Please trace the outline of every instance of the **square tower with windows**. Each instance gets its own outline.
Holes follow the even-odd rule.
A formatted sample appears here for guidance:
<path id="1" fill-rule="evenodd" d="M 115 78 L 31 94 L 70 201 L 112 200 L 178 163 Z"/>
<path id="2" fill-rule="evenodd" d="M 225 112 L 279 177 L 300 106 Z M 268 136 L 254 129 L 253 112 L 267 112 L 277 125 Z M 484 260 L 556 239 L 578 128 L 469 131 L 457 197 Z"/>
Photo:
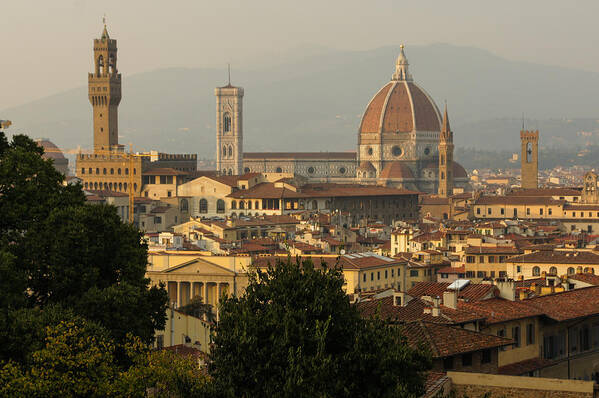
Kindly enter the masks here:
<path id="1" fill-rule="evenodd" d="M 534 189 L 538 188 L 538 151 L 539 131 L 528 131 L 523 130 L 520 132 L 521 142 L 521 187 L 527 189 Z"/>
<path id="2" fill-rule="evenodd" d="M 219 87 L 215 89 L 216 103 L 216 139 L 217 171 L 223 175 L 238 175 L 242 174 L 243 160 L 243 109 L 242 105 L 244 93 L 243 88 L 232 86 L 229 81 L 229 84 L 223 87 Z"/>
<path id="3" fill-rule="evenodd" d="M 94 61 L 94 72 L 88 74 L 88 96 L 93 109 L 94 152 L 109 151 L 119 149 L 118 140 L 118 108 L 121 98 L 121 75 L 117 69 L 117 41 L 110 38 L 105 24 L 101 37 L 93 41 Z"/>

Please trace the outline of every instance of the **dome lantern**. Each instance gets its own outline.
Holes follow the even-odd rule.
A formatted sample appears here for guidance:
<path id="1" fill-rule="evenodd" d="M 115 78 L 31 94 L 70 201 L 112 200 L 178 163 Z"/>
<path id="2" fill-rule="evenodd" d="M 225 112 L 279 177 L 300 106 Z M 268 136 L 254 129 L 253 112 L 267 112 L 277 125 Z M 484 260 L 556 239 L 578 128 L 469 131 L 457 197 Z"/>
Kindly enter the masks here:
<path id="1" fill-rule="evenodd" d="M 403 43 L 400 47 L 400 53 L 397 59 L 396 64 L 396 68 L 395 72 L 392 76 L 391 80 L 396 81 L 413 81 L 412 77 L 409 72 L 408 69 L 409 64 L 404 52 L 404 46 Z"/>

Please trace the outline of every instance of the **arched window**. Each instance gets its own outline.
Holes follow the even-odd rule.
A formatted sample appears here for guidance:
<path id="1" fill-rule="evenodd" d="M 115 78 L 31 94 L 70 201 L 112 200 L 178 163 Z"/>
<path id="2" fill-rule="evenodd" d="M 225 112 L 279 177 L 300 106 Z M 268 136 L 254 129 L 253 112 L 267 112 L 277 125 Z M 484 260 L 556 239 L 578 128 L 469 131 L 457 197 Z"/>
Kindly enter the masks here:
<path id="1" fill-rule="evenodd" d="M 573 267 L 569 267 L 567 270 L 567 274 L 570 275 L 576 274 L 575 273 L 575 269 Z"/>
<path id="2" fill-rule="evenodd" d="M 231 218 L 232 219 L 238 218 L 237 217 L 237 215 L 234 211 L 233 214 L 232 212 L 230 216 Z"/>
<path id="3" fill-rule="evenodd" d="M 127 168 L 125 168 L 125 175 L 128 175 L 129 173 L 129 169 Z"/>
<path id="4" fill-rule="evenodd" d="M 252 201 L 248 201 L 247 203 L 247 207 L 248 209 L 252 209 Z"/>
<path id="5" fill-rule="evenodd" d="M 137 185 L 138 184 L 134 183 L 133 190 L 136 191 L 137 191 Z"/>
<path id="6" fill-rule="evenodd" d="M 282 172 L 282 168 L 281 167 L 277 167 L 276 170 L 277 173 L 281 173 Z"/>
<path id="7" fill-rule="evenodd" d="M 133 175 L 136 175 L 136 170 L 134 167 L 133 171 Z"/>
<path id="8" fill-rule="evenodd" d="M 96 174 L 100 174 L 100 169 L 98 168 L 96 168 Z"/>
<path id="9" fill-rule="evenodd" d="M 233 151 L 232 146 L 229 146 L 228 149 L 228 156 L 231 157 L 233 156 Z"/>
<path id="10" fill-rule="evenodd" d="M 535 276 L 540 276 L 540 267 L 538 266 L 534 266 L 532 270 L 532 275 Z"/>
<path id="11" fill-rule="evenodd" d="M 249 173 L 250 172 L 250 168 L 249 167 L 245 167 L 244 169 L 244 173 Z"/>
<path id="12" fill-rule="evenodd" d="M 88 173 L 91 174 L 92 174 L 93 170 L 91 167 L 88 169 Z"/>
<path id="13" fill-rule="evenodd" d="M 84 185 L 85 189 L 89 188 L 88 187 L 88 183 L 86 181 Z"/>
<path id="14" fill-rule="evenodd" d="M 234 199 L 231 203 L 231 209 L 237 209 L 237 203 Z"/>
<path id="15" fill-rule="evenodd" d="M 221 199 L 220 199 L 218 200 L 217 201 L 217 213 L 224 213 L 225 211 L 225 201 Z"/>
<path id="16" fill-rule="evenodd" d="M 239 202 L 239 209 L 244 209 L 245 207 L 245 203 L 243 200 Z"/>
<path id="17" fill-rule="evenodd" d="M 199 202 L 199 212 L 202 213 L 207 213 L 208 211 L 208 202 L 206 199 L 202 198 Z"/>
<path id="18" fill-rule="evenodd" d="M 81 168 L 81 174 L 85 174 L 85 168 Z"/>
<path id="19" fill-rule="evenodd" d="M 318 204 L 317 200 L 313 200 L 312 205 L 312 209 L 314 210 L 318 210 Z"/>
<path id="20" fill-rule="evenodd" d="M 549 272 L 550 275 L 557 275 L 557 268 L 555 266 L 551 266 L 553 267 L 550 267 Z"/>
<path id="21" fill-rule="evenodd" d="M 180 203 L 180 207 L 181 211 L 187 212 L 189 207 L 187 199 L 182 199 Z"/>
<path id="22" fill-rule="evenodd" d="M 103 168 L 103 174 L 106 175 L 107 173 L 107 169 L 105 168 Z"/>
<path id="23" fill-rule="evenodd" d="M 104 60 L 102 55 L 98 56 L 97 65 L 96 71 L 98 75 L 99 76 L 103 75 L 104 71 Z"/>
<path id="24" fill-rule="evenodd" d="M 255 206 L 254 207 L 255 209 L 259 209 L 259 201 L 255 201 Z"/>
<path id="25" fill-rule="evenodd" d="M 119 183 L 118 186 L 119 191 L 123 191 L 122 190 L 123 186 L 122 188 L 122 183 Z"/>
<path id="26" fill-rule="evenodd" d="M 223 131 L 226 133 L 231 131 L 231 117 L 229 113 L 225 113 L 223 117 Z"/>
<path id="27" fill-rule="evenodd" d="M 233 174 L 232 169 L 229 169 L 228 171 L 228 175 L 232 175 Z"/>
<path id="28" fill-rule="evenodd" d="M 125 193 L 127 190 L 127 183 L 124 183 L 123 186 Z"/>
<path id="29" fill-rule="evenodd" d="M 223 146 L 222 151 L 222 156 L 225 157 L 227 156 L 227 150 L 226 146 Z"/>
<path id="30" fill-rule="evenodd" d="M 96 181 L 94 184 L 94 189 L 98 190 L 96 189 L 98 189 L 98 184 Z"/>
<path id="31" fill-rule="evenodd" d="M 109 57 L 108 73 L 112 74 L 116 72 L 116 62 L 114 54 L 111 54 Z"/>
<path id="32" fill-rule="evenodd" d="M 121 171 L 122 172 L 120 167 L 119 169 L 118 167 L 117 174 L 120 175 L 121 175 Z"/>
<path id="33" fill-rule="evenodd" d="M 112 167 L 110 170 L 110 174 L 113 175 L 114 175 L 114 170 Z"/>

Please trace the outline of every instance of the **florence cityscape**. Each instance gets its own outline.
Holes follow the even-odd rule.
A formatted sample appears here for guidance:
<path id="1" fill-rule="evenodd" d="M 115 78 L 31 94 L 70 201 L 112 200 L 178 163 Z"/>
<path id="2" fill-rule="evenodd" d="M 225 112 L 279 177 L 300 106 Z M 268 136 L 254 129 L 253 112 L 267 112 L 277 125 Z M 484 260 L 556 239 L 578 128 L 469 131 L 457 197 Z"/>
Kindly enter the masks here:
<path id="1" fill-rule="evenodd" d="M 544 1 L 485 3 L 463 0 L 448 3 L 412 4 L 389 0 L 287 3 L 273 0 L 169 3 L 68 0 L 26 3 L 6 0 L 0 109 L 0 397 L 424 397 L 599 397 L 599 54 L 595 49 L 597 3 Z"/>

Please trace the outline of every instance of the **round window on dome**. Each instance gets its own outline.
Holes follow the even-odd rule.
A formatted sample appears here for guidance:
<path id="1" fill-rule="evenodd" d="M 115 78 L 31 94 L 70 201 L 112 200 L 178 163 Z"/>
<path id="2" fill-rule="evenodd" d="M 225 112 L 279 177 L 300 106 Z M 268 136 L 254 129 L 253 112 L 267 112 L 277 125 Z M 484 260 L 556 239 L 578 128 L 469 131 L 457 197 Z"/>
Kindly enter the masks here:
<path id="1" fill-rule="evenodd" d="M 244 169 L 244 173 L 249 173 L 250 172 L 250 168 L 249 167 L 245 167 Z"/>
<path id="2" fill-rule="evenodd" d="M 281 173 L 282 172 L 282 168 L 281 167 L 277 167 L 276 170 L 277 173 Z"/>
<path id="3" fill-rule="evenodd" d="M 309 167 L 308 169 L 308 173 L 311 174 L 313 174 L 315 171 L 314 167 Z"/>
<path id="4" fill-rule="evenodd" d="M 430 148 L 428 147 L 427 146 L 424 150 L 424 154 L 427 155 L 431 154 L 430 153 Z"/>
<path id="5" fill-rule="evenodd" d="M 341 174 L 345 174 L 346 173 L 346 169 L 345 167 L 341 167 L 339 170 L 340 175 Z"/>
<path id="6" fill-rule="evenodd" d="M 402 147 L 396 146 L 395 145 L 392 149 L 392 154 L 397 157 L 401 156 L 402 152 L 403 152 L 401 148 Z"/>
<path id="7" fill-rule="evenodd" d="M 373 153 L 373 149 L 374 148 L 370 147 L 368 149 L 368 155 L 372 155 Z"/>

